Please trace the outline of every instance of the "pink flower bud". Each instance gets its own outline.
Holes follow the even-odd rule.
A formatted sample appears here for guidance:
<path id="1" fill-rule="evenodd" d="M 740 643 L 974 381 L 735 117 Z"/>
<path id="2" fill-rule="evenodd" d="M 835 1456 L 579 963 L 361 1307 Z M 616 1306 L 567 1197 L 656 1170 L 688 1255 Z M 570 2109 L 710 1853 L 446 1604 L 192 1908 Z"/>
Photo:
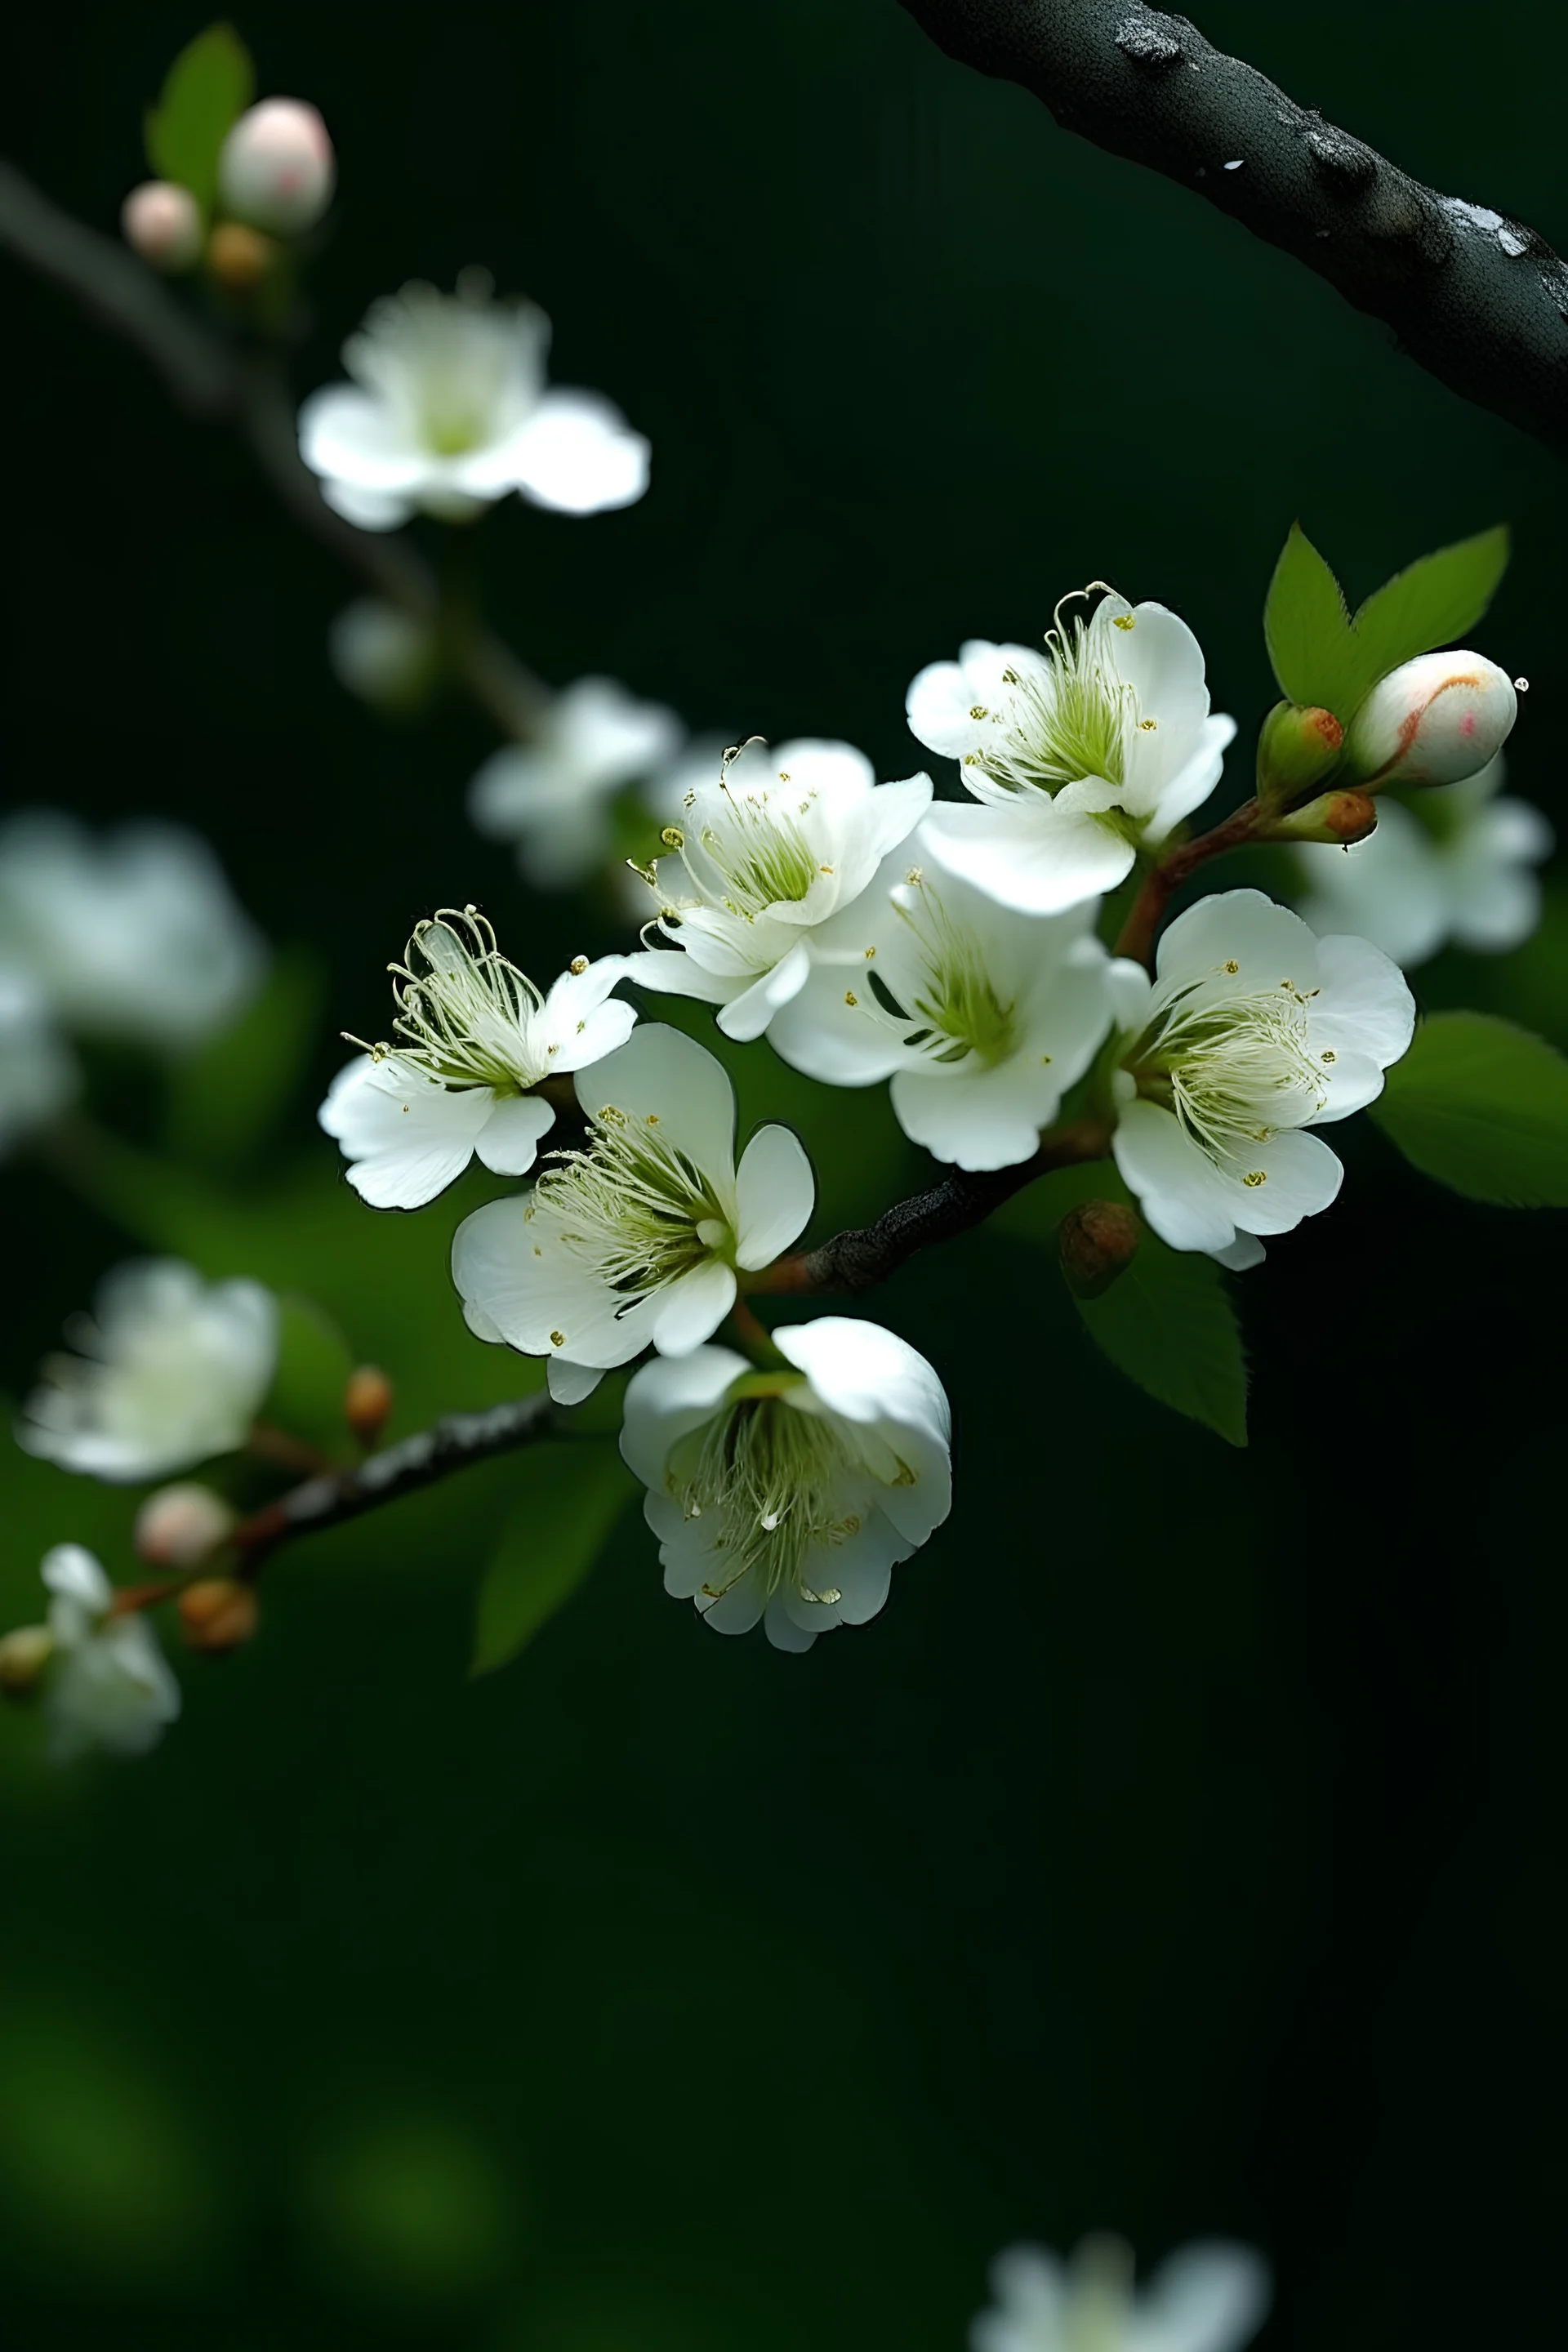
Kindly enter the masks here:
<path id="1" fill-rule="evenodd" d="M 135 1521 L 133 1540 L 140 1558 L 153 1566 L 182 1570 L 200 1564 L 223 1543 L 237 1523 L 237 1515 L 226 1499 L 210 1488 L 193 1483 L 178 1483 L 161 1488 L 143 1501 Z"/>
<path id="2" fill-rule="evenodd" d="M 1516 687 L 1502 669 L 1479 654 L 1462 650 L 1426 654 L 1404 665 L 1380 682 L 1356 713 L 1348 735 L 1343 766 L 1346 776 L 1363 783 L 1444 784 L 1458 782 L 1479 772 L 1499 751 L 1512 729 L 1517 712 Z"/>
<path id="3" fill-rule="evenodd" d="M 275 98 L 251 108 L 234 126 L 224 143 L 219 161 L 219 192 L 225 210 L 245 224 L 280 236 L 297 235 L 314 226 L 328 207 L 335 186 L 335 155 L 323 122 L 316 109 L 302 101 Z"/>
<path id="4" fill-rule="evenodd" d="M 195 263 L 202 246 L 202 220 L 196 202 L 188 191 L 170 182 L 153 181 L 141 184 L 126 197 L 121 212 L 121 228 L 129 246 L 152 267 L 172 274 L 185 270 Z"/>

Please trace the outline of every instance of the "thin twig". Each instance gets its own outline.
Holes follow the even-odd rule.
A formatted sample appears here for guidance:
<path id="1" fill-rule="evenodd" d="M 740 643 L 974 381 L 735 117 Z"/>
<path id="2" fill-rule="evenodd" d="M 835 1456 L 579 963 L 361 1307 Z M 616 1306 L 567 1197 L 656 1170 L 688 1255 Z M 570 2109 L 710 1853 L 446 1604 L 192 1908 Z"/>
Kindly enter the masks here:
<path id="1" fill-rule="evenodd" d="M 1173 893 L 1210 858 L 1258 838 L 1264 814 L 1256 798 L 1242 804 L 1231 816 L 1207 832 L 1173 848 L 1147 874 L 1116 942 L 1115 954 L 1150 965 L 1159 926 Z"/>
<path id="2" fill-rule="evenodd" d="M 269 1556 L 287 1541 L 325 1530 L 434 1484 L 467 1467 L 541 1440 L 560 1429 L 558 1412 L 546 1390 L 483 1411 L 452 1413 L 358 1465 L 307 1480 L 251 1516 L 226 1541 L 239 1555 L 242 1574 L 253 1578 Z"/>
<path id="3" fill-rule="evenodd" d="M 869 1227 L 844 1231 L 815 1248 L 783 1259 L 746 1281 L 749 1291 L 795 1294 L 822 1291 L 864 1291 L 888 1277 L 918 1251 L 952 1238 L 982 1223 L 1016 1192 L 1048 1171 L 1107 1156 L 1111 1130 L 1104 1119 L 1089 1117 L 1043 1137 L 1037 1152 L 1026 1161 L 995 1171 L 973 1172 L 955 1171 L 928 1191 L 891 1206 Z"/>
<path id="4" fill-rule="evenodd" d="M 180 405 L 195 415 L 228 422 L 240 432 L 268 483 L 293 520 L 361 578 L 376 596 L 429 627 L 443 621 L 439 586 L 431 570 L 402 537 L 362 531 L 330 508 L 299 455 L 293 406 L 277 348 L 229 342 L 199 321 L 177 295 L 126 247 L 65 214 L 13 167 L 0 161 L 0 247 L 72 295 L 96 320 L 133 345 L 152 362 Z M 521 740 L 536 735 L 550 699 L 548 691 L 493 634 L 471 624 L 446 632 L 442 650 L 451 669 L 504 734 Z"/>
<path id="5" fill-rule="evenodd" d="M 1568 267 L 1542 236 L 1489 207 L 1444 195 L 1410 176 L 1363 142 L 1291 100 L 1253 67 L 1214 48 L 1188 20 L 1133 0 L 900 0 L 900 4 L 950 57 L 1031 90 L 1066 130 L 1185 185 L 1323 278 L 1354 306 L 1393 326 L 1408 354 L 1451 389 L 1520 425 L 1559 452 L 1568 451 Z M 1464 46 L 1454 45 L 1456 78 L 1464 70 Z"/>

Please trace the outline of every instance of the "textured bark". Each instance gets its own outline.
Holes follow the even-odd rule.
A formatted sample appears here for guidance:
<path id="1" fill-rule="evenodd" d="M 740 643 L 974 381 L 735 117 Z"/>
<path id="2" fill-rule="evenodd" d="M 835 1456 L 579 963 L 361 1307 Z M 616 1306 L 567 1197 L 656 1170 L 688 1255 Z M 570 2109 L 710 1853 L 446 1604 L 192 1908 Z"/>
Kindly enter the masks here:
<path id="1" fill-rule="evenodd" d="M 1568 268 L 1536 232 L 1483 205 L 1444 195 L 1413 178 L 1360 140 L 1291 100 L 1253 67 L 1214 48 L 1188 20 L 1132 0 L 900 0 L 900 5 L 947 54 L 991 76 L 1016 81 L 1042 100 L 1063 128 L 1187 186 L 1327 280 L 1352 305 L 1391 325 L 1408 354 L 1452 389 L 1531 433 L 1562 454 L 1568 446 Z M 1463 50 L 1455 49 L 1456 106 L 1462 100 Z"/>

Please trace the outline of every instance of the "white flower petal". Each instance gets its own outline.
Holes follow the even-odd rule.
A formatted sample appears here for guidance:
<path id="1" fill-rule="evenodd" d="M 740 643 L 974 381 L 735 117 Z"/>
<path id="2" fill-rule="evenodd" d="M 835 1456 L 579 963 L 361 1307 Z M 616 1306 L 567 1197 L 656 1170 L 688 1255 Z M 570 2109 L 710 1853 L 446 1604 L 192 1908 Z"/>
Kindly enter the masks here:
<path id="1" fill-rule="evenodd" d="M 633 1375 L 626 1391 L 619 1449 L 626 1464 L 657 1500 L 661 1495 L 668 1451 L 680 1437 L 710 1417 L 731 1382 L 751 1370 L 745 1359 L 729 1349 L 702 1346 L 679 1358 L 654 1357 Z"/>
<path id="2" fill-rule="evenodd" d="M 710 1258 L 653 1296 L 649 1325 L 651 1339 L 661 1354 L 679 1358 L 709 1340 L 733 1305 L 737 1287 L 733 1268 L 717 1258 Z"/>
<path id="3" fill-rule="evenodd" d="M 1261 1242 L 1251 1233 L 1238 1231 L 1231 1244 L 1226 1247 L 1213 1250 L 1208 1253 L 1216 1262 L 1227 1270 L 1239 1273 L 1252 1270 L 1265 1261 L 1267 1254 Z"/>
<path id="4" fill-rule="evenodd" d="M 363 1054 L 337 1075 L 318 1113 L 319 1124 L 337 1140 L 349 1161 L 348 1181 L 371 1206 L 411 1210 L 431 1201 L 467 1169 L 497 1102 L 489 1088 L 453 1089 L 393 1058 L 379 1062 Z"/>
<path id="5" fill-rule="evenodd" d="M 325 505 L 363 531 L 382 531 L 399 528 L 416 510 L 416 502 L 395 491 L 365 488 L 335 476 L 321 480 L 321 496 Z"/>
<path id="6" fill-rule="evenodd" d="M 726 1003 L 717 1015 L 718 1027 L 737 1042 L 751 1042 L 763 1034 L 776 1012 L 789 1002 L 805 983 L 811 967 L 808 948 L 803 940 L 789 950 L 788 953 L 753 983 Z"/>
<path id="7" fill-rule="evenodd" d="M 325 386 L 307 397 L 299 412 L 300 454 L 310 472 L 363 492 L 409 495 L 418 488 L 427 470 L 428 458 L 411 438 L 401 418 L 388 405 L 353 385 Z"/>
<path id="8" fill-rule="evenodd" d="M 1007 803 L 986 806 L 939 803 L 931 808 L 921 827 L 921 844 L 939 864 L 1005 906 L 1033 914 L 1056 914 L 1115 887 L 1132 868 L 1133 847 L 1091 813 L 1058 804 L 1043 794 L 1016 795 Z"/>
<path id="9" fill-rule="evenodd" d="M 710 1178 L 728 1183 L 733 1171 L 734 1102 L 732 1087 L 721 1064 L 693 1040 L 663 1024 L 645 1024 L 636 1029 L 624 1045 L 578 1075 L 576 1091 L 584 1113 L 596 1119 L 609 1105 L 640 1124 L 651 1118 L 664 1129 L 666 1140 L 683 1151 Z"/>
<path id="10" fill-rule="evenodd" d="M 992 1070 L 978 1066 L 957 1070 L 901 1068 L 893 1075 L 890 1089 L 891 1107 L 903 1132 L 942 1161 L 973 1171 L 997 1169 L 1027 1160 L 1037 1150 L 1040 1128 L 1051 1119 L 1062 1091 L 1051 1070 L 1019 1056 Z"/>
<path id="11" fill-rule="evenodd" d="M 737 1264 L 748 1271 L 768 1266 L 803 1232 L 815 1206 L 816 1186 L 810 1161 L 797 1137 L 784 1126 L 767 1125 L 756 1131 L 743 1152 L 737 1173 Z"/>
<path id="12" fill-rule="evenodd" d="M 490 1113 L 479 1133 L 475 1146 L 478 1157 L 493 1173 L 520 1176 L 533 1167 L 540 1140 L 553 1127 L 555 1116 L 552 1107 L 538 1095 L 520 1095 L 492 1098 Z"/>
<path id="13" fill-rule="evenodd" d="M 596 1389 L 605 1376 L 603 1369 L 579 1365 L 558 1355 L 552 1355 L 547 1360 L 546 1377 L 549 1392 L 553 1402 L 563 1406 L 571 1406 L 582 1402 Z"/>
<path id="14" fill-rule="evenodd" d="M 1237 1231 L 1228 1185 L 1206 1155 L 1183 1130 L 1174 1114 L 1142 1098 L 1130 1103 L 1121 1112 L 1112 1145 L 1118 1171 L 1137 1197 L 1145 1220 L 1171 1247 L 1212 1253 L 1229 1247 Z"/>
<path id="15" fill-rule="evenodd" d="M 507 453 L 506 470 L 526 496 L 541 506 L 569 513 L 584 514 L 623 508 L 640 499 L 647 487 L 651 452 L 647 438 L 631 429 L 616 406 L 597 394 L 558 388 L 548 393 Z"/>
<path id="16" fill-rule="evenodd" d="M 656 992 L 671 993 L 717 1004 L 725 1004 L 736 990 L 733 980 L 713 973 L 681 949 L 667 950 L 655 949 L 631 952 L 625 960 L 627 979 Z"/>
<path id="17" fill-rule="evenodd" d="M 1220 2242 L 1189 2244 L 1158 2267 L 1136 2306 L 1126 2336 L 1126 2352 L 1242 2352 L 1264 2323 L 1272 2298 L 1268 2267 L 1249 2248 Z"/>

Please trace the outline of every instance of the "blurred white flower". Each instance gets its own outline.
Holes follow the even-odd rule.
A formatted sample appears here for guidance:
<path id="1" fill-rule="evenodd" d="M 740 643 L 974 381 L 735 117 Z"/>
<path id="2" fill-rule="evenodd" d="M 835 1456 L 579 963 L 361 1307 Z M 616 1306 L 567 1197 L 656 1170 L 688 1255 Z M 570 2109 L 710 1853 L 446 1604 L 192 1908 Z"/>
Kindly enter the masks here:
<path id="1" fill-rule="evenodd" d="M 1132 963 L 1117 961 L 1109 976 L 1125 1040 L 1115 1081 L 1120 1108 L 1113 1147 L 1117 1166 L 1155 1232 L 1174 1249 L 1205 1251 L 1240 1269 L 1260 1260 L 1258 1235 L 1283 1233 L 1332 1203 L 1343 1175 L 1339 1159 L 1310 1129 L 1344 1118 L 1378 1097 L 1386 1067 L 1405 1054 L 1414 1031 L 1415 1006 L 1402 975 L 1385 955 L 1360 937 L 1317 938 L 1298 916 L 1255 890 L 1236 890 L 1202 898 L 1175 920 L 1159 941 L 1155 981 Z"/>
<path id="2" fill-rule="evenodd" d="M 734 1163 L 734 1095 L 724 1067 L 692 1040 L 663 1025 L 644 1025 L 617 1051 L 577 1076 L 577 1098 L 594 1130 L 586 1149 L 560 1154 L 529 1195 L 489 1203 L 460 1224 L 453 1244 L 453 1272 L 469 1325 L 479 1336 L 593 1371 L 625 1364 L 650 1343 L 667 1354 L 685 1353 L 709 1338 L 735 1301 L 737 1270 L 764 1267 L 796 1238 L 810 1216 L 815 1189 L 809 1164 L 797 1138 L 780 1125 L 761 1128 Z"/>
<path id="3" fill-rule="evenodd" d="M 489 836 L 512 842 L 522 874 L 539 889 L 566 889 L 577 887 L 602 866 L 614 846 L 611 804 L 625 786 L 658 770 L 671 757 L 681 737 L 681 726 L 673 710 L 636 700 L 615 680 L 594 677 L 579 679 L 554 697 L 534 742 L 501 749 L 481 766 L 469 787 L 469 813 L 478 829 Z"/>
<path id="4" fill-rule="evenodd" d="M 232 896 L 219 865 L 204 841 L 181 826 L 143 822 L 95 839 L 72 819 L 57 813 L 22 813 L 0 826 L 0 965 L 28 975 L 62 1024 L 78 1032 L 171 1050 L 188 1048 L 231 1023 L 255 991 L 266 967 L 266 946 Z"/>
<path id="5" fill-rule="evenodd" d="M 164 1477 L 243 1444 L 272 1380 L 279 1347 L 279 1309 L 271 1293 L 247 1279 L 206 1285 L 194 1268 L 176 1260 L 127 1263 L 112 1271 L 100 1286 L 93 1314 L 72 1317 L 64 1334 L 75 1353 L 52 1356 L 42 1366 L 40 1383 L 27 1399 L 15 1433 L 25 1450 L 70 1469 L 121 1484 Z"/>
<path id="6" fill-rule="evenodd" d="M 805 1652 L 819 1633 L 869 1621 L 886 1602 L 892 1567 L 910 1555 L 947 1517 L 952 1500 L 948 1400 L 932 1368 L 900 1339 L 870 1322 L 831 1317 L 773 1334 L 790 1368 L 763 1373 L 725 1348 L 703 1347 L 677 1360 L 654 1359 L 633 1377 L 626 1399 L 621 1453 L 648 1490 L 644 1513 L 659 1543 L 667 1591 L 689 1600 L 717 1631 L 740 1634 L 762 1621 L 774 1647 Z"/>
<path id="7" fill-rule="evenodd" d="M 47 1699 L 56 1757 L 63 1761 L 96 1747 L 119 1754 L 140 1754 L 153 1746 L 181 1710 L 180 1690 L 152 1631 L 140 1614 L 107 1617 L 115 1592 L 98 1560 L 79 1544 L 61 1544 L 46 1555 L 41 1572 L 52 1597 L 47 1618 L 52 1648 Z"/>
<path id="8" fill-rule="evenodd" d="M 929 824 L 931 855 L 1002 903 L 1033 913 L 1052 913 L 1115 887 L 1132 868 L 1139 842 L 1155 845 L 1213 792 L 1236 727 L 1229 717 L 1211 715 L 1202 649 L 1188 625 L 1158 603 L 1138 604 L 1108 591 L 1088 621 L 1058 612 L 1043 650 L 970 640 L 957 661 L 930 665 L 910 685 L 907 707 L 910 730 L 931 749 L 961 761 L 963 785 L 984 807 L 939 803 Z"/>
<path id="9" fill-rule="evenodd" d="M 342 354 L 353 383 L 327 386 L 308 396 L 300 413 L 300 451 L 331 506 L 364 530 L 395 529 L 418 509 L 449 521 L 468 520 L 515 489 L 537 505 L 579 515 L 623 507 L 641 498 L 648 480 L 649 446 L 610 402 L 594 392 L 546 387 L 549 320 L 531 303 L 494 301 L 486 272 L 464 271 L 452 296 L 418 282 L 375 304 Z"/>
<path id="10" fill-rule="evenodd" d="M 417 706 L 436 677 L 437 643 L 435 628 L 395 607 L 371 597 L 352 603 L 333 619 L 328 632 L 328 655 L 333 672 L 346 689 L 373 707 L 384 711 L 404 712 Z"/>
<path id="11" fill-rule="evenodd" d="M 1346 779 L 1372 786 L 1384 783 L 1443 786 L 1475 775 L 1500 752 L 1516 720 L 1518 703 L 1516 684 L 1491 660 L 1468 650 L 1449 650 L 1421 655 L 1384 677 L 1356 711 L 1344 742 L 1342 767 Z"/>
<path id="12" fill-rule="evenodd" d="M 1352 931 L 1367 939 L 1407 970 L 1422 963 L 1449 943 L 1480 952 L 1501 952 L 1523 943 L 1539 924 L 1542 892 L 1534 867 L 1551 855 L 1554 837 L 1545 816 L 1525 802 L 1500 796 L 1505 767 L 1500 755 L 1468 781 L 1415 793 L 1407 803 L 1380 795 L 1376 831 L 1349 850 L 1312 845 L 1295 851 L 1296 867 L 1306 894 L 1298 899 L 1299 912 L 1314 930 Z"/>
<path id="13" fill-rule="evenodd" d="M 1057 917 L 1024 914 L 1002 906 L 971 884 L 923 864 L 923 825 L 895 851 L 860 898 L 812 937 L 810 974 L 802 991 L 775 1014 L 768 1033 L 775 1049 L 792 1066 L 826 1084 L 859 1086 L 891 1077 L 891 1106 L 905 1133 L 942 1160 L 973 1171 L 1016 1164 L 1035 1153 L 1040 1129 L 1056 1117 L 1063 1093 L 1085 1072 L 1111 1020 L 1107 954 L 1092 930 L 1100 902 L 1089 900 Z"/>
<path id="14" fill-rule="evenodd" d="M 1133 2292 L 1131 2253 L 1115 2239 L 1086 2240 L 1068 2264 L 1047 2249 L 1020 2245 L 1002 2253 L 992 2267 L 991 2283 L 995 2305 L 973 2323 L 970 2352 L 1240 2352 L 1255 2336 L 1268 2314 L 1272 2292 L 1268 2265 L 1245 2246 L 1222 2241 L 1194 2242 L 1167 2258 L 1140 2294 Z"/>
<path id="15" fill-rule="evenodd" d="M 909 835 L 931 803 L 931 782 L 924 774 L 879 786 L 869 760 L 848 743 L 798 739 L 772 748 L 754 740 L 728 759 L 720 774 L 688 790 L 682 815 L 663 835 L 673 855 L 657 861 L 648 877 L 658 906 L 658 928 L 679 952 L 653 950 L 629 960 L 630 974 L 644 986 L 715 1003 L 720 1029 L 736 1039 L 755 1039 L 806 982 L 814 932 L 867 889 L 883 858 Z"/>
<path id="16" fill-rule="evenodd" d="M 336 184 L 336 165 L 332 144 L 319 110 L 305 101 L 279 98 L 255 104 L 237 119 L 223 142 L 218 163 L 219 192 L 225 211 L 251 226 L 279 236 L 296 236 L 313 226 L 328 208 Z"/>
<path id="17" fill-rule="evenodd" d="M 625 1043 L 637 1018 L 634 1008 L 609 996 L 626 967 L 624 958 L 577 959 L 545 995 L 499 951 L 490 924 L 471 908 L 445 910 L 415 929 L 403 966 L 395 966 L 395 1029 L 405 1044 L 372 1046 L 339 1073 L 319 1111 L 320 1123 L 350 1160 L 349 1182 L 373 1207 L 410 1209 L 426 1202 L 461 1174 L 475 1154 L 497 1174 L 523 1174 L 534 1162 L 539 1142 L 554 1123 L 554 1108 L 533 1089 L 549 1076 L 578 1071 Z"/>
<path id="18" fill-rule="evenodd" d="M 27 1135 L 47 1122 L 70 1099 L 78 1076 L 72 1058 L 53 1028 L 47 1004 L 36 985 L 17 973 L 0 969 L 0 1158 Z"/>

